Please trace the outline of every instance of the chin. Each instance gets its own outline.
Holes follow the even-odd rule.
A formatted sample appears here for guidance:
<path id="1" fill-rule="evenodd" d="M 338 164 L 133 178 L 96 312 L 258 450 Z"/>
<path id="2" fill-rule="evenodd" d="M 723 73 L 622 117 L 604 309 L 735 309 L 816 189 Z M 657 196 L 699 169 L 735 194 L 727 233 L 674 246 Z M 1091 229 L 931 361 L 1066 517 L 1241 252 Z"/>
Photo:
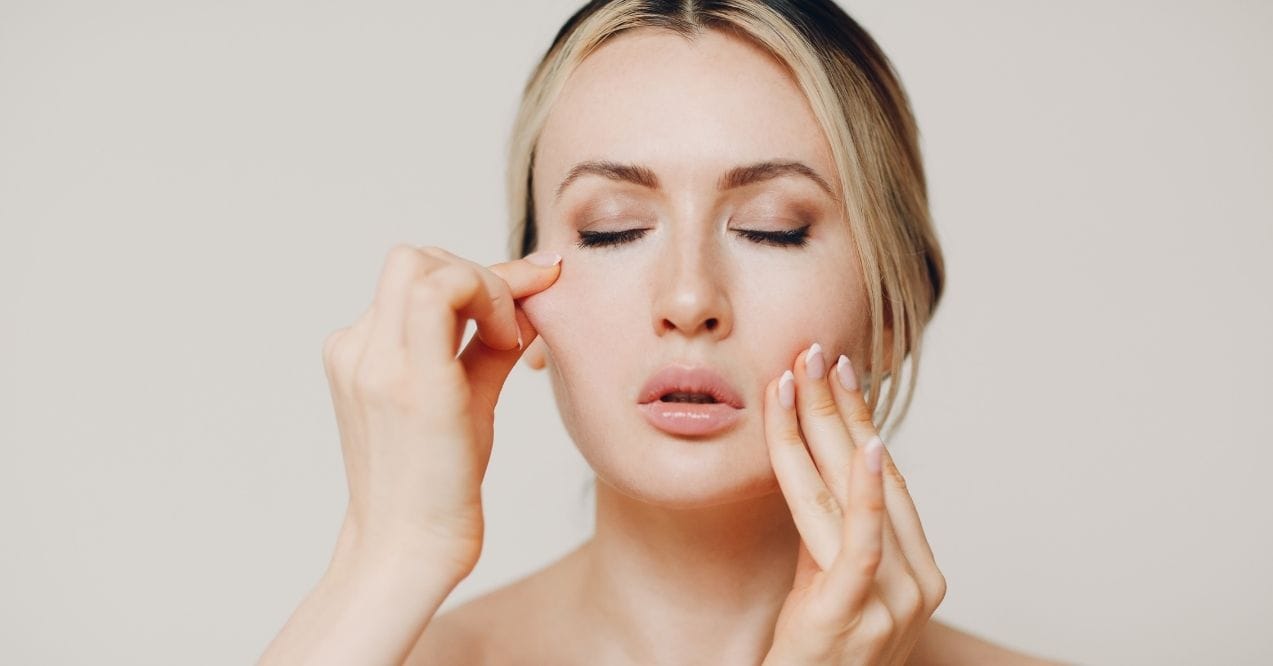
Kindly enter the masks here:
<path id="1" fill-rule="evenodd" d="M 619 428 L 609 433 L 574 441 L 590 443 L 578 448 L 601 481 L 629 498 L 661 507 L 683 509 L 702 508 L 752 499 L 780 491 L 769 458 L 763 432 L 763 424 L 747 422 L 727 433 L 707 438 L 689 438 L 670 435 L 642 423 L 629 428 Z"/>

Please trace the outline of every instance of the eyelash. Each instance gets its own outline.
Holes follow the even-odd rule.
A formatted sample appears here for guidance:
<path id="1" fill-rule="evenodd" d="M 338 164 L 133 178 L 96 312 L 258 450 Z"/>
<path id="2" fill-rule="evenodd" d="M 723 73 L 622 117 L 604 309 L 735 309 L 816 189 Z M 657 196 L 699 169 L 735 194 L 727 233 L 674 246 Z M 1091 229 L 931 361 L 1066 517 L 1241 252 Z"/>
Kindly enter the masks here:
<path id="1" fill-rule="evenodd" d="M 751 230 L 737 230 L 741 235 L 760 244 L 782 247 L 804 247 L 807 243 L 808 230 L 811 225 L 807 224 L 802 227 L 793 230 L 776 232 L 766 232 Z M 576 246 L 581 248 L 592 247 L 602 247 L 620 245 L 641 238 L 648 229 L 631 229 L 622 231 L 614 232 L 579 231 L 580 239 Z"/>

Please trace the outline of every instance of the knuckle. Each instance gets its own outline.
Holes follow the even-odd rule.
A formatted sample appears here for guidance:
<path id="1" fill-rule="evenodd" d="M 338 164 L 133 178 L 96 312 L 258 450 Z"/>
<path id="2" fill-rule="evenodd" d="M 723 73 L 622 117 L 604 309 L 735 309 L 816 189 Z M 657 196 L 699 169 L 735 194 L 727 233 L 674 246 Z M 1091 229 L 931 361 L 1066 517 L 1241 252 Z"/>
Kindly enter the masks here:
<path id="1" fill-rule="evenodd" d="M 325 365 L 330 366 L 333 359 L 335 350 L 339 342 L 349 330 L 348 327 L 334 330 L 326 336 L 322 344 L 322 357 Z"/>
<path id="2" fill-rule="evenodd" d="M 890 458 L 884 466 L 884 470 L 893 485 L 899 489 L 903 490 L 907 490 L 908 486 L 905 478 Z"/>
<path id="3" fill-rule="evenodd" d="M 492 281 L 496 287 L 492 290 L 491 297 L 492 304 L 499 308 L 503 308 L 506 302 L 511 306 L 513 302 L 511 287 L 503 279 L 496 276 L 496 279 Z M 478 271 L 485 271 L 485 268 L 479 268 Z"/>
<path id="4" fill-rule="evenodd" d="M 901 606 L 901 611 L 904 617 L 911 619 L 917 618 L 924 613 L 924 598 L 918 582 L 911 578 L 906 578 L 904 582 L 900 584 L 902 588 L 898 595 Z"/>
<path id="5" fill-rule="evenodd" d="M 419 251 L 426 255 L 441 259 L 447 259 L 454 258 L 455 255 L 444 249 L 437 246 L 430 245 L 421 247 Z"/>
<path id="6" fill-rule="evenodd" d="M 934 610 L 939 606 L 946 597 L 947 589 L 947 581 L 944 575 L 939 570 L 934 574 L 933 581 L 933 596 L 934 600 L 932 604 Z"/>
<path id="7" fill-rule="evenodd" d="M 813 416 L 826 418 L 833 417 L 839 417 L 839 408 L 828 391 L 818 394 L 811 398 L 808 408 L 808 412 Z"/>
<path id="8" fill-rule="evenodd" d="M 797 424 L 785 424 L 780 427 L 777 439 L 780 444 L 791 447 L 798 447 L 803 450 L 805 445 Z"/>
<path id="9" fill-rule="evenodd" d="M 332 380 L 348 389 L 352 387 L 352 379 L 358 358 L 357 351 L 347 344 L 341 344 L 333 353 L 333 357 L 329 371 Z"/>
<path id="10" fill-rule="evenodd" d="M 359 362 L 365 351 L 359 341 L 354 339 L 351 334 L 345 336 L 336 343 L 336 347 L 333 352 L 334 356 L 333 362 L 337 370 L 343 375 L 351 378 L 356 369 Z"/>
<path id="11" fill-rule="evenodd" d="M 481 286 L 481 280 L 472 267 L 464 264 L 449 264 L 430 273 L 422 282 L 425 287 L 441 294 L 448 290 L 465 295 L 471 294 Z"/>
<path id="12" fill-rule="evenodd" d="M 877 570 L 882 558 L 882 548 L 878 545 L 864 545 L 859 552 L 857 558 L 857 563 L 860 573 L 866 576 L 873 576 Z"/>
<path id="13" fill-rule="evenodd" d="M 810 508 L 819 513 L 830 515 L 838 514 L 841 510 L 839 506 L 838 502 L 831 492 L 824 488 L 820 488 L 810 496 L 808 501 Z"/>
<path id="14" fill-rule="evenodd" d="M 391 247 L 387 254 L 385 260 L 386 266 L 395 267 L 401 266 L 408 267 L 418 264 L 421 258 L 420 251 L 413 246 L 405 243 L 399 243 Z"/>
<path id="15" fill-rule="evenodd" d="M 881 513 L 887 510 L 886 502 L 882 493 L 878 494 L 867 494 L 862 500 L 862 506 L 869 511 L 876 513 Z"/>
<path id="16" fill-rule="evenodd" d="M 331 380 L 346 382 L 352 373 L 357 361 L 360 351 L 356 347 L 354 341 L 350 338 L 349 329 L 345 328 L 334 332 L 328 336 L 324 342 L 323 353 L 324 366 Z"/>
<path id="17" fill-rule="evenodd" d="M 850 425 L 874 429 L 874 423 L 870 409 L 863 404 L 859 403 L 851 406 L 848 412 L 847 420 Z"/>
<path id="18" fill-rule="evenodd" d="M 870 637 L 878 641 L 884 641 L 890 638 L 894 633 L 896 626 L 896 622 L 888 612 L 884 611 L 873 614 L 875 615 L 869 625 L 868 632 Z"/>

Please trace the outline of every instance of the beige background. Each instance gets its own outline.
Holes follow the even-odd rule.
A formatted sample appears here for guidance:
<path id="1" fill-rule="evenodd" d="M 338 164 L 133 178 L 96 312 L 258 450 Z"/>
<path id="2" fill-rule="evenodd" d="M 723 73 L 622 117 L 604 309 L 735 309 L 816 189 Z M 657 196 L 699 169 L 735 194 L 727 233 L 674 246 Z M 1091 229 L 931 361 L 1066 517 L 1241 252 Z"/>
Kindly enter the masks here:
<path id="1" fill-rule="evenodd" d="M 0 663 L 250 664 L 325 568 L 346 499 L 342 462 L 320 356 L 322 339 L 366 308 L 385 252 L 397 241 L 439 245 L 488 264 L 504 258 L 503 151 L 518 93 L 531 66 L 576 2 L 89 2 L 0 0 L 0 526 Z M 1255 664 L 1273 661 L 1270 489 L 1273 247 L 1273 4 L 1254 2 L 972 2 L 865 0 L 845 3 L 895 60 L 921 123 L 936 222 L 948 257 L 949 289 L 932 329 L 912 418 L 889 444 L 909 480 L 950 591 L 936 617 L 1006 644 L 1086 664 Z M 518 367 L 505 390 L 487 484 L 488 540 L 481 562 L 443 609 L 536 569 L 571 548 L 591 530 L 586 468 L 561 427 L 545 376 Z"/>

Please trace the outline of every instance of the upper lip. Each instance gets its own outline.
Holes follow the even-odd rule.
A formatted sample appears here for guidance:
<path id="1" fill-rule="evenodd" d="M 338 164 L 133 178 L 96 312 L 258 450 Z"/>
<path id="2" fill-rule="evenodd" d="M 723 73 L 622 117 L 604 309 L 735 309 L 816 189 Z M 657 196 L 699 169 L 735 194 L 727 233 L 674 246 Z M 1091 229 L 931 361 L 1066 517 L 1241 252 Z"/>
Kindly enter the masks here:
<path id="1" fill-rule="evenodd" d="M 663 367 L 652 375 L 641 389 L 639 403 L 644 404 L 654 401 L 671 392 L 691 392 L 711 395 L 718 402 L 728 404 L 736 408 L 742 408 L 743 404 L 740 394 L 718 373 L 708 366 L 674 363 Z"/>

